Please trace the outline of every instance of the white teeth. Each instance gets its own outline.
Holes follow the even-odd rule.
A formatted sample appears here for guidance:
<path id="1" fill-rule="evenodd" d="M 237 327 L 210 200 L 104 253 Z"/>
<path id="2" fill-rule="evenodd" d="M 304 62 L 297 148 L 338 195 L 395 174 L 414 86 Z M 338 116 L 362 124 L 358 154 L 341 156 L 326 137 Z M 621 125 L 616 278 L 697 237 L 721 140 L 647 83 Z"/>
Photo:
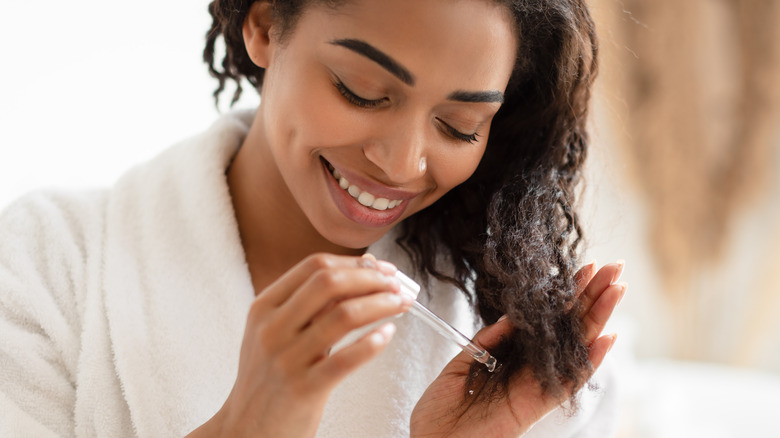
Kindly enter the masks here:
<path id="1" fill-rule="evenodd" d="M 368 192 L 361 192 L 360 188 L 355 185 L 351 185 L 348 180 L 341 175 L 340 172 L 329 166 L 332 174 L 339 183 L 340 187 L 348 192 L 352 197 L 357 199 L 359 203 L 367 207 L 382 211 L 387 209 L 391 209 L 401 204 L 403 200 L 390 200 L 386 198 L 379 198 Z"/>
<path id="2" fill-rule="evenodd" d="M 367 192 L 362 192 L 358 197 L 358 202 L 365 206 L 370 207 L 374 203 L 375 199 L 375 197 L 371 194 Z"/>
<path id="3" fill-rule="evenodd" d="M 373 203 L 371 207 L 377 210 L 386 210 L 388 207 L 390 202 L 388 199 L 384 198 L 377 198 Z"/>

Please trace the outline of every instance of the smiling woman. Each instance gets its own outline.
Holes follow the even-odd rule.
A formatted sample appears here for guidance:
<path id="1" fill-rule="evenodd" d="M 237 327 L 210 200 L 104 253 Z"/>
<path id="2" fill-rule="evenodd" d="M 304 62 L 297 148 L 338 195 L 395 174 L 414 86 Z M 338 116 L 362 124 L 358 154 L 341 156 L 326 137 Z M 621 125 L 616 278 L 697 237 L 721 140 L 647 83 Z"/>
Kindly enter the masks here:
<path id="1" fill-rule="evenodd" d="M 623 264 L 575 269 L 581 232 L 573 198 L 588 144 L 585 129 L 589 97 L 596 66 L 595 34 L 586 8 L 579 0 L 495 0 L 213 1 L 204 57 L 218 82 L 217 100 L 229 80 L 250 82 L 263 94 L 258 110 L 227 113 L 208 130 L 125 174 L 112 189 L 84 194 L 44 193 L 22 198 L 1 216 L 0 270 L 2 365 L 7 372 L 0 380 L 0 408 L 13 413 L 11 422 L 0 420 L 0 433 L 47 429 L 58 434 L 237 436 L 498 436 L 576 436 L 582 430 L 609 437 L 614 420 L 615 394 L 606 380 L 598 394 L 580 390 L 600 366 L 616 337 L 600 334 L 626 287 L 617 282 Z M 459 355 L 418 321 L 399 317 L 413 305 L 395 278 L 399 268 L 414 276 L 427 290 L 418 298 L 497 357 L 502 365 L 491 373 L 465 353 Z M 376 327 L 344 346 L 338 342 L 364 327 Z M 226 44 L 221 63 L 215 50 L 220 39 Z"/>

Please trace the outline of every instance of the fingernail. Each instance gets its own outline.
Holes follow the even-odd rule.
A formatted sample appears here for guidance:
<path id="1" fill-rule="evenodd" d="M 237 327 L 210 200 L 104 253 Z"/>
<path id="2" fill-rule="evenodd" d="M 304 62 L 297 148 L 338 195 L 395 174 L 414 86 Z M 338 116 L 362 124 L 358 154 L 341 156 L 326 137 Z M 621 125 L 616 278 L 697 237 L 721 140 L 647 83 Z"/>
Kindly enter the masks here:
<path id="1" fill-rule="evenodd" d="M 620 279 L 624 270 L 625 260 L 620 259 L 616 263 L 618 266 L 618 268 L 614 275 L 612 280 L 609 285 L 613 285 L 617 283 Z"/>
<path id="2" fill-rule="evenodd" d="M 496 322 L 501 322 L 507 319 L 508 317 L 508 315 L 506 314 L 502 315 Z"/>
<path id="3" fill-rule="evenodd" d="M 403 292 L 403 290 L 397 295 L 401 297 L 401 302 L 404 307 L 408 307 L 412 305 L 416 299 L 414 296 Z"/>
<path id="4" fill-rule="evenodd" d="M 581 271 L 583 275 L 584 279 L 588 279 L 589 280 L 592 276 L 596 269 L 596 264 L 595 260 L 594 260 L 585 265 Z"/>
<path id="5" fill-rule="evenodd" d="M 616 304 L 619 305 L 625 295 L 628 285 L 627 283 L 623 282 L 618 284 L 621 286 L 621 289 L 619 297 L 619 298 Z"/>
<path id="6" fill-rule="evenodd" d="M 385 275 L 394 276 L 398 270 L 396 266 L 389 262 L 381 260 L 377 260 L 376 263 L 377 269 Z"/>
<path id="7" fill-rule="evenodd" d="M 358 261 L 358 266 L 362 268 L 373 269 L 377 269 L 377 265 L 375 261 L 373 259 L 369 258 L 364 255 Z"/>
<path id="8" fill-rule="evenodd" d="M 582 279 L 591 277 L 593 272 L 595 271 L 596 266 L 596 262 L 597 261 L 593 260 L 588 263 L 582 266 L 582 268 L 578 271 L 577 276 L 578 274 L 578 279 Z"/>
<path id="9" fill-rule="evenodd" d="M 387 294 L 384 294 L 384 299 L 388 301 L 392 306 L 398 307 L 402 305 L 404 301 L 404 298 L 402 294 L 389 293 L 385 293 Z"/>
<path id="10" fill-rule="evenodd" d="M 616 333 L 611 335 L 612 336 L 612 340 L 608 348 L 607 353 L 609 353 L 614 345 L 616 341 L 617 337 L 617 335 Z"/>
<path id="11" fill-rule="evenodd" d="M 398 279 L 393 276 L 384 275 L 384 279 L 388 285 L 390 289 L 390 290 L 396 294 L 401 294 L 402 290 L 401 285 Z"/>
<path id="12" fill-rule="evenodd" d="M 384 344 L 388 342 L 392 337 L 396 330 L 395 324 L 391 323 L 387 323 L 380 328 L 371 335 L 372 342 L 378 345 Z"/>

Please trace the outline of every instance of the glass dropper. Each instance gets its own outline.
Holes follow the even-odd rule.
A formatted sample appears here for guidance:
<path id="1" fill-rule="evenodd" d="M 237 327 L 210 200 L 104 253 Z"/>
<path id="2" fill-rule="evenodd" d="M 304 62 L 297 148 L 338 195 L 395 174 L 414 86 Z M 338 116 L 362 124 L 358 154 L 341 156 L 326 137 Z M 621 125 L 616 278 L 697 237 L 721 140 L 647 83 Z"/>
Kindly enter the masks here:
<path id="1" fill-rule="evenodd" d="M 489 372 L 493 372 L 498 364 L 497 360 L 486 350 L 475 343 L 456 329 L 433 313 L 416 299 L 421 289 L 420 285 L 404 274 L 398 270 L 395 275 L 401 285 L 401 292 L 411 296 L 415 299 L 409 313 L 417 317 L 441 335 L 454 342 L 473 357 L 477 361 L 484 364 Z"/>

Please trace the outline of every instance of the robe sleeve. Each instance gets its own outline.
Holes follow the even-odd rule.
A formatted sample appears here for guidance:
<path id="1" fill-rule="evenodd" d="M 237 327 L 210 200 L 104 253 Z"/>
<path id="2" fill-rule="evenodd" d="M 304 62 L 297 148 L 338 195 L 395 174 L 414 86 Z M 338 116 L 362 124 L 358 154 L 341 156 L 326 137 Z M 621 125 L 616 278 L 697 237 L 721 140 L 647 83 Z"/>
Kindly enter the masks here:
<path id="1" fill-rule="evenodd" d="M 34 194 L 17 201 L 0 214 L 0 372 L 0 436 L 71 436 L 75 435 L 74 414 L 76 395 L 76 377 L 80 346 L 80 317 L 78 285 L 84 284 L 83 269 L 86 248 L 80 241 L 83 236 L 83 225 L 63 206 L 64 200 L 43 194 Z"/>

